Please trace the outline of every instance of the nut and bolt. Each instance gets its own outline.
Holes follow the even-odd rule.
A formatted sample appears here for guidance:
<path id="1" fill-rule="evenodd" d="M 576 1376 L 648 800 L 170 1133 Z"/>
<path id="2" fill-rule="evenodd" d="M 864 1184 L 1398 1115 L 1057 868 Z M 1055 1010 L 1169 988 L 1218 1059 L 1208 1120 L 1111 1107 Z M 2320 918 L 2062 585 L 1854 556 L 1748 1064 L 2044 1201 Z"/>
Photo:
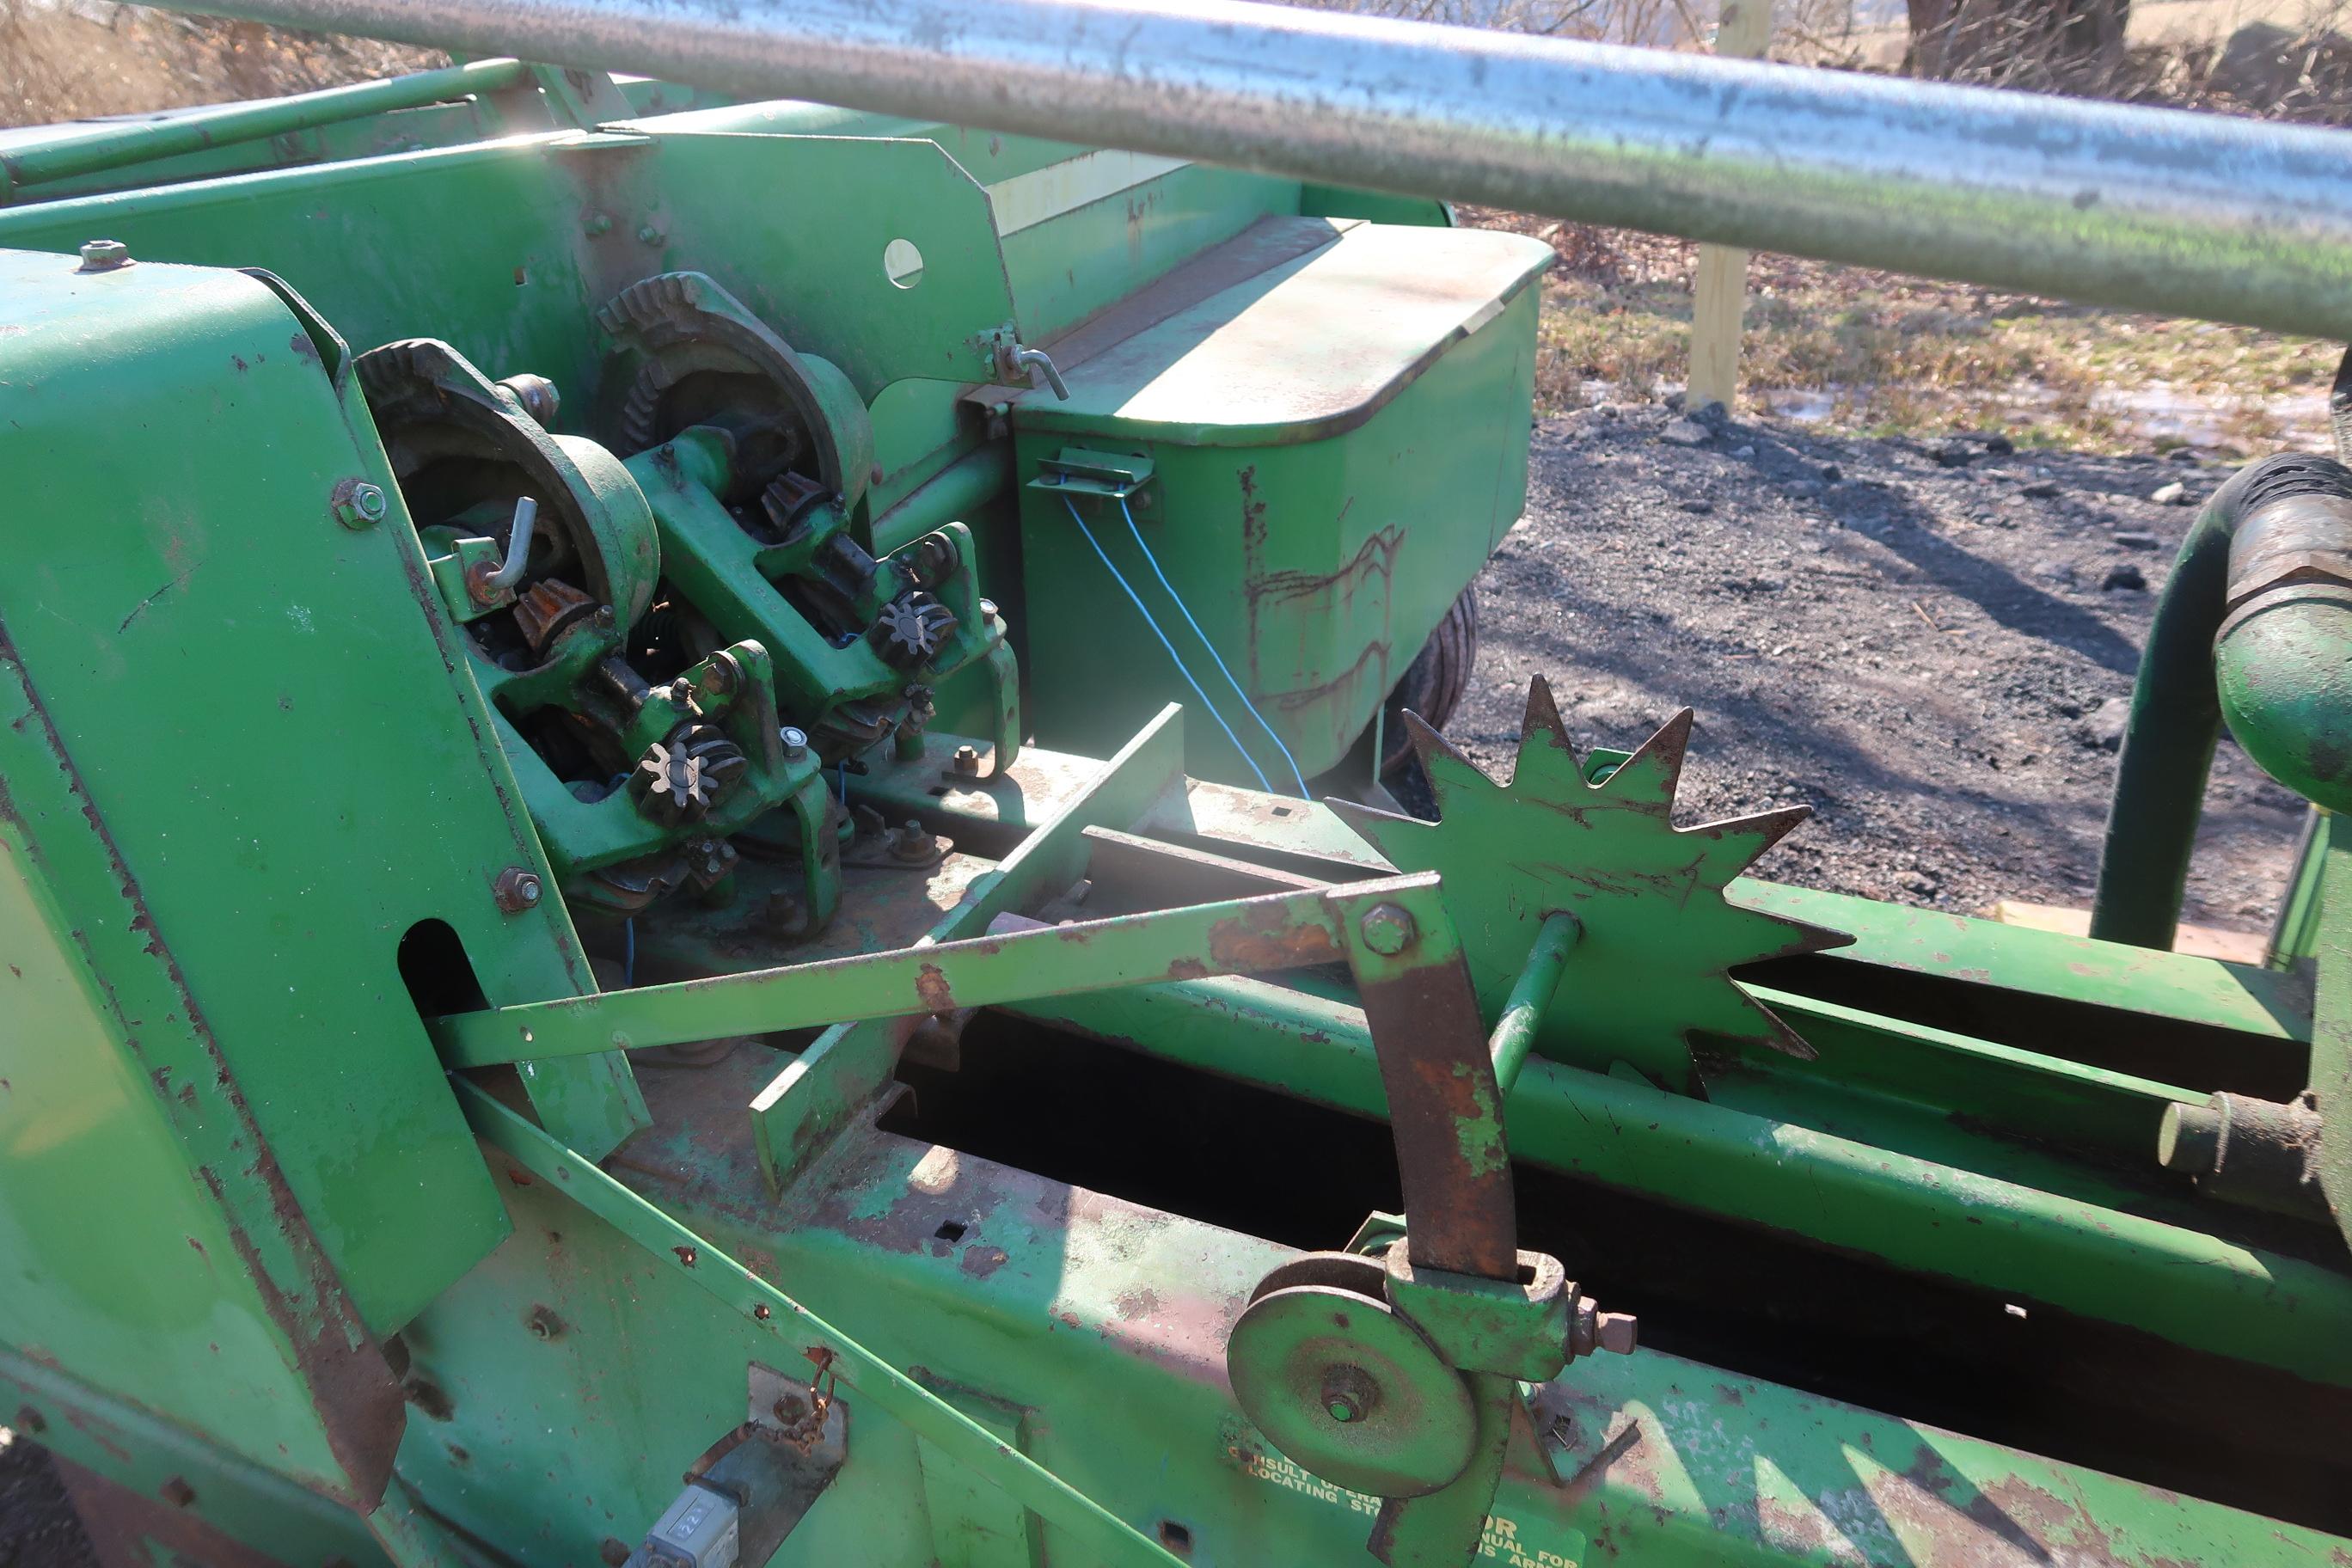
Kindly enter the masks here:
<path id="1" fill-rule="evenodd" d="M 1575 1300 L 1566 1350 L 1570 1360 L 1599 1352 L 1619 1354 L 1632 1353 L 1638 1345 L 1638 1320 L 1633 1313 L 1600 1310 L 1591 1298 L 1580 1296 Z"/>
<path id="2" fill-rule="evenodd" d="M 561 1317 L 550 1308 L 543 1305 L 535 1305 L 526 1320 L 528 1330 L 541 1341 L 551 1342 L 562 1337 L 566 1328 Z"/>
<path id="3" fill-rule="evenodd" d="M 715 700 L 725 699 L 742 684 L 740 668 L 732 656 L 723 651 L 711 657 L 703 669 L 697 683 L 700 692 Z"/>
<path id="4" fill-rule="evenodd" d="M 583 219 L 583 230 L 591 237 L 600 237 L 610 232 L 614 226 L 614 220 L 610 215 L 603 212 L 593 212 Z"/>
<path id="5" fill-rule="evenodd" d="M 160 1493 L 164 1500 L 176 1508 L 186 1509 L 194 1503 L 197 1495 L 191 1484 L 183 1477 L 175 1475 L 166 1479 L 160 1488 Z"/>
<path id="6" fill-rule="evenodd" d="M 1359 1366 L 1344 1363 L 1327 1368 L 1320 1393 L 1325 1413 L 1338 1424 L 1353 1424 L 1368 1418 L 1379 1403 L 1379 1387 L 1370 1376 Z"/>
<path id="7" fill-rule="evenodd" d="M 1395 904 L 1384 902 L 1373 906 L 1360 917 L 1359 928 L 1360 938 L 1370 951 L 1384 957 L 1402 953 L 1415 940 L 1418 931 L 1412 917 L 1406 910 Z"/>
<path id="8" fill-rule="evenodd" d="M 84 242 L 79 248 L 84 272 L 103 272 L 120 269 L 130 263 L 131 258 L 127 245 L 115 239 L 94 239 Z"/>
<path id="9" fill-rule="evenodd" d="M 332 498 L 332 512 L 337 521 L 348 529 L 363 530 L 380 521 L 387 515 L 388 504 L 384 490 L 371 482 L 346 480 L 337 487 Z"/>
<path id="10" fill-rule="evenodd" d="M 508 867 L 498 874 L 493 884 L 494 901 L 500 910 L 509 913 L 520 913 L 537 906 L 542 898 L 543 890 L 541 880 L 537 873 L 520 867 Z"/>
<path id="11" fill-rule="evenodd" d="M 953 772 L 960 776 L 977 777 L 980 772 L 980 757 L 977 749 L 971 745 L 958 747 L 953 755 L 952 762 Z"/>
<path id="12" fill-rule="evenodd" d="M 933 858 L 937 852 L 937 840 L 925 830 L 918 819 L 908 819 L 901 829 L 891 830 L 887 836 L 888 851 L 895 858 L 910 863 L 922 863 Z"/>
<path id="13" fill-rule="evenodd" d="M 805 755 L 808 745 L 808 737 L 805 731 L 794 726 L 783 726 L 778 731 L 784 758 L 789 761 L 797 761 Z"/>
<path id="14" fill-rule="evenodd" d="M 666 237 L 664 231 L 650 222 L 640 226 L 636 231 L 636 237 L 639 241 L 648 246 L 657 246 L 663 243 Z"/>

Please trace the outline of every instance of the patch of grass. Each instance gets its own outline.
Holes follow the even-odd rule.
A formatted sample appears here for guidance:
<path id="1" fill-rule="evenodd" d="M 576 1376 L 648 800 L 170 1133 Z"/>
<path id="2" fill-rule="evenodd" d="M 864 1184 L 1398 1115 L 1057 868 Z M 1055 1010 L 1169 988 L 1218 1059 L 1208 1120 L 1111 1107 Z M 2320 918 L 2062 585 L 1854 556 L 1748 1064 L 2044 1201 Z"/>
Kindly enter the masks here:
<path id="1" fill-rule="evenodd" d="M 2252 449 L 2277 443 L 2283 432 L 2268 400 L 2326 388 L 2339 351 L 2326 342 L 2221 324 L 2130 314 L 1773 255 L 1751 258 L 1741 362 L 1742 397 L 1752 412 L 1791 392 L 1828 397 L 1827 426 L 1857 434 L 1919 435 L 1959 428 L 2000 428 L 2021 444 L 2100 450 L 2144 448 L 2152 443 L 2115 398 L 2125 392 L 2168 394 L 2220 409 L 2228 444 Z M 1547 413 L 1580 405 L 1597 397 L 1650 400 L 1685 374 L 1696 246 L 1687 242 L 1473 210 L 1465 220 L 1538 235 L 1561 257 L 1546 283 L 1538 365 L 1538 400 Z"/>

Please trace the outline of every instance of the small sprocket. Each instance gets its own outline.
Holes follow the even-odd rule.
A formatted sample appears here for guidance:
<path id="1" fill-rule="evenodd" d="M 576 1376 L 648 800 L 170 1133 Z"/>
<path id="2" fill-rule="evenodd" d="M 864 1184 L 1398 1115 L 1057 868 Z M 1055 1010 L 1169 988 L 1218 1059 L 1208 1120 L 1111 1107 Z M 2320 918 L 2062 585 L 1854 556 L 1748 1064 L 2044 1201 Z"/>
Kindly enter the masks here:
<path id="1" fill-rule="evenodd" d="M 1582 928 L 1540 1039 L 1546 1053 L 1602 1069 L 1621 1060 L 1678 1089 L 1696 1088 L 1689 1049 L 1698 1040 L 1762 1045 L 1809 1059 L 1813 1050 L 1729 974 L 1741 965 L 1847 944 L 1849 936 L 1731 903 L 1726 887 L 1811 813 L 1802 805 L 1688 827 L 1675 827 L 1672 816 L 1694 715 L 1683 710 L 1599 783 L 1590 783 L 1567 735 L 1548 682 L 1532 681 L 1514 773 L 1499 784 L 1413 714 L 1403 718 L 1441 814 L 1433 823 L 1334 801 L 1334 809 L 1402 872 L 1439 871 L 1444 900 L 1457 927 L 1483 1010 L 1498 1011 L 1546 917 L 1558 910 L 1574 914 Z"/>

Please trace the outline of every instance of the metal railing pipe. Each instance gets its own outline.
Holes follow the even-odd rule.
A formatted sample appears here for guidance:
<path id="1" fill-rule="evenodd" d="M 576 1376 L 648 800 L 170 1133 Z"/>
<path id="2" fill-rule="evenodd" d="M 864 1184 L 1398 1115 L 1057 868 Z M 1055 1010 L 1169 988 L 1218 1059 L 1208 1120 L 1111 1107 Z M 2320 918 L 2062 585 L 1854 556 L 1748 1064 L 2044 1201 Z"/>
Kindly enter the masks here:
<path id="1" fill-rule="evenodd" d="M 78 127 L 54 140 L 0 148 L 0 191 L 121 168 L 151 160 L 269 138 L 386 111 L 418 107 L 504 89 L 528 79 L 528 67 L 511 59 L 494 59 L 285 98 L 222 107 L 123 123 L 95 132 Z"/>
<path id="2" fill-rule="evenodd" d="M 2339 132 L 1218 0 L 169 0 L 174 8 L 594 68 L 639 71 L 735 94 L 806 98 L 845 106 L 1176 156 L 1321 182 L 1443 197 L 2078 300 L 2352 340 L 2352 138 Z"/>

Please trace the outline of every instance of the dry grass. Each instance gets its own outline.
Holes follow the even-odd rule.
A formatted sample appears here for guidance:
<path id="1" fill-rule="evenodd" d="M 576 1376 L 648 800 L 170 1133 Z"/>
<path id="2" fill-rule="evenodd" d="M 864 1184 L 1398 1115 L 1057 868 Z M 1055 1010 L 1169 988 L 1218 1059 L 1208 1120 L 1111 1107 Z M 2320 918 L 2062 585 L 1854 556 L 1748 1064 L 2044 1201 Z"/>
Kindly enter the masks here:
<path id="1" fill-rule="evenodd" d="M 386 44 L 174 15 L 141 6 L 0 0 L 0 126 L 34 124 L 297 92 L 446 63 L 446 54 Z"/>
<path id="2" fill-rule="evenodd" d="M 2123 313 L 1766 254 L 1753 258 L 1740 377 L 1749 410 L 1772 407 L 1778 394 L 1825 395 L 1830 426 L 1870 435 L 1999 427 L 2021 443 L 2102 450 L 2143 449 L 2153 443 L 2115 392 L 2159 386 L 2217 409 L 2225 432 L 2218 446 L 2252 450 L 2280 437 L 2273 402 L 2326 386 L 2337 352 L 2328 344 L 2238 327 Z M 1684 378 L 1695 247 L 1687 242 L 1472 209 L 1465 219 L 1546 237 L 1561 258 L 1548 280 L 1538 367 L 1538 398 L 1548 412 L 1603 399 L 1644 401 Z"/>

